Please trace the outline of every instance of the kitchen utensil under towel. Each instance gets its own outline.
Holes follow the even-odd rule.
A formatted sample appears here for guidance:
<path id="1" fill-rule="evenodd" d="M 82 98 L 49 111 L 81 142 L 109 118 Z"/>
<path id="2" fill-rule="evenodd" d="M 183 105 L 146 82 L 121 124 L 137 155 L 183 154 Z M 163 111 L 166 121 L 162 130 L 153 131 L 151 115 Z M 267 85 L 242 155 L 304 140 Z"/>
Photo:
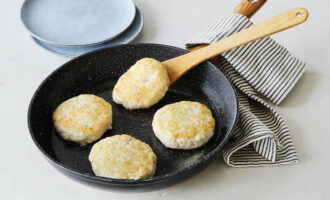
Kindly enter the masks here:
<path id="1" fill-rule="evenodd" d="M 223 71 L 235 86 L 237 93 L 239 104 L 239 117 L 235 131 L 223 154 L 224 160 L 228 165 L 236 167 L 259 166 L 264 166 L 297 163 L 298 159 L 296 153 L 288 128 L 281 116 L 268 104 L 262 99 L 265 98 L 277 105 L 283 100 L 294 86 L 303 73 L 306 65 L 300 60 L 294 57 L 282 46 L 269 37 L 267 37 L 224 53 L 217 60 L 215 64 Z M 232 14 L 216 21 L 205 29 L 194 36 L 185 44 L 189 48 L 201 44 L 209 44 L 248 27 L 254 24 L 246 17 L 239 14 Z"/>

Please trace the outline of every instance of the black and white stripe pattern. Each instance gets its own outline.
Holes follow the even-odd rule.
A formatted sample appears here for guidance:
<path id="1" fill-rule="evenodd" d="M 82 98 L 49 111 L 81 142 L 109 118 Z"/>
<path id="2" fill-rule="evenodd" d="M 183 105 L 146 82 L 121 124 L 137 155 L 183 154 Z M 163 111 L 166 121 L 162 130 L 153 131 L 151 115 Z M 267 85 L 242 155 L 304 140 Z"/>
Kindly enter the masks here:
<path id="1" fill-rule="evenodd" d="M 292 56 L 285 48 L 275 42 L 275 41 L 268 37 L 227 52 L 221 55 L 216 63 L 236 87 L 238 95 L 239 105 L 239 121 L 233 137 L 229 143 L 223 155 L 226 163 L 231 166 L 241 167 L 248 166 L 262 166 L 283 164 L 296 163 L 298 160 L 289 131 L 282 117 L 261 98 L 263 97 L 276 104 L 280 103 L 294 86 L 302 74 L 305 68 L 305 63 Z M 251 21 L 243 15 L 233 14 L 219 20 L 212 24 L 203 31 L 195 35 L 192 39 L 187 42 L 187 48 L 199 44 L 208 44 L 246 28 L 252 25 Z"/>

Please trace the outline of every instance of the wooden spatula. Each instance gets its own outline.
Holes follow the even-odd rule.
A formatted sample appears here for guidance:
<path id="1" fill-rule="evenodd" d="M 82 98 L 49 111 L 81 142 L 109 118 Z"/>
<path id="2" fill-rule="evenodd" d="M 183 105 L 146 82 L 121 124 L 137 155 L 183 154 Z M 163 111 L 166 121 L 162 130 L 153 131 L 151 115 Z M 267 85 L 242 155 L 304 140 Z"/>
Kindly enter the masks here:
<path id="1" fill-rule="evenodd" d="M 269 19 L 261 23 L 253 25 L 250 27 L 234 34 L 219 41 L 197 50 L 171 59 L 166 61 L 162 62 L 167 69 L 168 73 L 171 83 L 175 82 L 175 81 L 192 68 L 201 63 L 213 57 L 232 49 L 240 46 L 276 33 L 287 29 L 297 25 L 307 20 L 308 15 L 308 11 L 303 8 L 296 8 Z"/>
<path id="2" fill-rule="evenodd" d="M 241 1 L 236 7 L 233 11 L 233 13 L 241 14 L 244 15 L 249 18 L 255 13 L 256 13 L 261 6 L 267 1 L 265 0 L 241 0 Z"/>
<path id="3" fill-rule="evenodd" d="M 268 0 L 241 0 L 240 2 L 235 8 L 232 12 L 234 13 L 243 15 L 247 17 L 247 18 L 251 18 L 266 2 Z M 200 45 L 189 48 L 190 51 L 193 51 L 207 46 L 210 44 L 200 44 Z"/>

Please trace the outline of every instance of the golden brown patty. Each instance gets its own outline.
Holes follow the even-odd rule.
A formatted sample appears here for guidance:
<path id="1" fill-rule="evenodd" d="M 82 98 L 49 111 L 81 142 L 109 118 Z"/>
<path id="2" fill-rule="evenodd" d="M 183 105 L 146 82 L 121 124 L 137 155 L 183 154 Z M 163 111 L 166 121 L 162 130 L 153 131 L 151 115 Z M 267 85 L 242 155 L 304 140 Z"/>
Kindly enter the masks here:
<path id="1" fill-rule="evenodd" d="M 113 98 L 116 103 L 121 104 L 126 108 L 129 109 L 148 108 L 153 105 L 157 103 L 165 94 L 168 89 L 170 83 L 166 68 L 158 61 L 154 59 L 150 58 L 143 58 L 135 63 L 129 70 L 120 77 L 114 88 L 113 93 Z"/>
<path id="2" fill-rule="evenodd" d="M 185 101 L 180 102 L 171 104 L 163 107 L 156 112 L 153 119 L 152 126 L 155 134 L 158 139 L 167 147 L 177 149 L 191 149 L 199 147 L 207 143 L 209 139 L 213 136 L 214 132 L 215 125 L 215 121 L 210 110 L 206 106 L 202 104 L 197 102 Z"/>
<path id="3" fill-rule="evenodd" d="M 60 104 L 56 109 L 53 115 L 53 121 L 56 129 L 58 133 L 63 139 L 77 142 L 82 144 L 89 143 L 93 142 L 101 137 L 106 130 L 111 129 L 112 121 L 112 108 L 110 104 L 103 99 L 94 95 L 88 94 L 84 94 L 74 97 Z"/>
<path id="4" fill-rule="evenodd" d="M 128 135 L 122 134 L 124 135 L 117 135 L 103 139 L 93 145 L 92 149 L 89 155 L 89 159 L 91 163 L 94 173 L 98 176 L 121 179 L 139 179 L 149 177 L 154 175 L 156 168 L 156 156 L 148 144 L 145 143 Z"/>

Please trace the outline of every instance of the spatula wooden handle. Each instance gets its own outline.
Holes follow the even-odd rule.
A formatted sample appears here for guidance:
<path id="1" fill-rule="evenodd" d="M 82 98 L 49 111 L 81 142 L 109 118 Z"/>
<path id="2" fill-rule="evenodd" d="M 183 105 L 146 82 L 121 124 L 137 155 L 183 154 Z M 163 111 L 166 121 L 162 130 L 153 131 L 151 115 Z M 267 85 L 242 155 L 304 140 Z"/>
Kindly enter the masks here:
<path id="1" fill-rule="evenodd" d="M 249 18 L 267 1 L 265 0 L 241 0 L 240 4 L 238 4 L 236 8 L 233 11 L 233 13 L 241 14 L 244 15 Z"/>
<path id="2" fill-rule="evenodd" d="M 236 7 L 233 11 L 233 13 L 244 15 L 249 18 L 259 10 L 264 4 L 267 0 L 241 0 L 241 1 Z M 191 47 L 188 49 L 192 51 L 195 50 L 208 46 L 210 44 L 202 44 L 192 47 Z"/>
<path id="3" fill-rule="evenodd" d="M 303 22 L 307 19 L 308 15 L 308 11 L 303 8 L 296 8 L 283 13 L 279 15 L 269 19 L 261 23 L 253 25 L 248 28 L 236 33 L 217 42 L 213 43 L 208 46 L 172 59 L 163 62 L 167 69 L 171 84 L 193 67 L 213 57 L 232 49 L 237 47 L 265 37 L 284 30 L 299 24 Z"/>

